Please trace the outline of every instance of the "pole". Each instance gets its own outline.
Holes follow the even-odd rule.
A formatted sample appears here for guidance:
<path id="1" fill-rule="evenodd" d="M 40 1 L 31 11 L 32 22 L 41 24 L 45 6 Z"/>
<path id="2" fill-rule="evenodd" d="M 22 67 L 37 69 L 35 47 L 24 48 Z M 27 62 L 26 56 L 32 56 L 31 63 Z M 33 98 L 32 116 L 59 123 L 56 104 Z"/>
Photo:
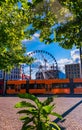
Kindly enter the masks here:
<path id="1" fill-rule="evenodd" d="M 82 47 L 80 47 L 80 78 L 82 78 Z"/>
<path id="2" fill-rule="evenodd" d="M 5 95 L 6 91 L 6 71 L 2 72 L 5 74 L 3 74 L 4 82 L 4 86 L 3 91 L 3 95 Z"/>
<path id="3" fill-rule="evenodd" d="M 30 80 L 31 78 L 31 64 L 29 65 L 30 73 Z"/>

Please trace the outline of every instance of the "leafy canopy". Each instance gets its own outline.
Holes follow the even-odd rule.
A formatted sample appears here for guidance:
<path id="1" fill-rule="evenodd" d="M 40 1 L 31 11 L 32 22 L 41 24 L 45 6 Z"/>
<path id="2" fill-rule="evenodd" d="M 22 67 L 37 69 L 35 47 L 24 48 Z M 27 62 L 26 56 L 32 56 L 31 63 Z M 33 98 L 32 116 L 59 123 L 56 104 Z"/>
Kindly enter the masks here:
<path id="1" fill-rule="evenodd" d="M 60 0 L 60 3 L 64 6 L 70 10 L 71 14 L 73 17 L 74 18 L 70 21 L 66 21 L 64 24 L 64 22 L 60 24 L 61 25 L 57 28 L 56 33 L 56 40 L 60 43 L 58 44 L 65 48 L 68 49 L 72 48 L 74 45 L 79 48 L 80 47 L 82 46 L 82 0 L 73 0 L 75 1 L 69 0 Z"/>
<path id="2" fill-rule="evenodd" d="M 69 49 L 73 47 L 74 46 L 78 47 L 82 46 L 82 0 L 49 0 L 43 0 L 38 3 L 37 2 L 36 0 L 35 1 L 36 5 L 32 3 L 31 4 L 31 12 L 33 16 L 31 20 L 32 20 L 32 29 L 28 30 L 27 29 L 27 33 L 31 34 L 31 36 L 35 32 L 39 30 L 40 30 L 40 40 L 47 44 L 54 42 L 58 42 L 60 43 L 58 44 L 64 48 Z"/>
<path id="3" fill-rule="evenodd" d="M 0 69 L 4 69 L 8 70 L 15 66 L 16 65 L 20 65 L 22 63 L 27 63 L 31 62 L 31 58 L 30 58 L 26 56 L 25 58 L 24 54 L 26 50 L 23 44 L 22 45 L 22 40 L 24 39 L 26 34 L 25 33 L 24 31 L 25 29 L 28 25 L 28 13 L 24 13 L 22 8 L 19 8 L 17 4 L 17 0 L 6 0 L 2 1 L 2 0 L 0 2 L 0 61 L 1 59 L 0 64 Z M 24 2 L 26 5 L 25 0 L 24 1 Z M 27 5 L 27 9 L 28 11 L 28 7 Z M 24 0 L 20 1 L 22 2 Z"/>

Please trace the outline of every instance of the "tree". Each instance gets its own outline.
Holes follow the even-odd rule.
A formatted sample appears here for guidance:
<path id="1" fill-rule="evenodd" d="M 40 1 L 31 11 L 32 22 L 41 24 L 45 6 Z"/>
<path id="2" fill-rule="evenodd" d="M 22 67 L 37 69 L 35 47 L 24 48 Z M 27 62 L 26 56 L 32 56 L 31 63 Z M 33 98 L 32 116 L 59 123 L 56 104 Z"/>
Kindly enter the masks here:
<path id="1" fill-rule="evenodd" d="M 0 69 L 4 69 L 8 70 L 15 66 L 16 65 L 20 65 L 22 63 L 26 63 L 24 62 L 28 63 L 31 62 L 31 58 L 30 58 L 26 56 L 24 56 L 25 51 L 25 47 L 23 46 L 22 41 L 25 37 L 26 34 L 24 32 L 25 29 L 28 25 L 28 15 L 26 12 L 25 15 L 22 8 L 20 9 L 17 4 L 17 0 L 6 0 L 2 1 L 2 0 L 0 2 Z M 25 4 L 26 1 L 24 0 L 25 5 L 26 3 Z"/>
<path id="2" fill-rule="evenodd" d="M 82 1 L 80 0 L 73 0 L 75 1 L 69 0 L 44 0 L 44 1 L 36 6 L 34 11 L 35 14 L 32 23 L 34 28 L 32 29 L 40 30 L 40 40 L 43 41 L 48 44 L 52 42 L 58 42 L 60 46 L 64 47 L 62 48 L 70 49 L 74 46 L 78 47 L 82 46 L 82 10 L 81 5 L 82 7 Z M 36 16 L 37 14 L 37 18 Z"/>
<path id="3" fill-rule="evenodd" d="M 70 21 L 66 21 L 64 24 L 64 22 L 60 24 L 61 25 L 57 27 L 56 32 L 56 39 L 58 43 L 59 41 L 59 45 L 60 45 L 64 48 L 69 49 L 73 47 L 74 45 L 79 48 L 82 46 L 82 7 L 81 7 L 82 5 L 82 1 L 80 0 L 73 0 L 75 1 L 69 0 L 60 0 L 60 3 L 64 6 L 70 10 L 71 14 L 73 17 L 74 18 Z"/>
<path id="4" fill-rule="evenodd" d="M 39 0 L 39 2 L 36 1 L 38 0 L 33 0 L 35 1 L 34 3 L 30 3 L 31 20 L 32 21 L 30 21 L 32 25 L 32 26 L 28 31 L 28 29 L 26 30 L 27 34 L 31 35 L 31 36 L 36 32 L 39 30 L 40 35 L 39 39 L 40 37 L 40 41 L 42 41 L 46 44 L 47 44 L 51 43 L 55 41 L 55 27 L 53 26 L 57 25 L 57 22 L 60 22 L 65 20 L 69 20 L 70 17 L 66 17 L 64 16 L 68 13 L 70 13 L 68 9 L 61 5 L 58 0 Z M 53 34 L 53 38 L 52 36 Z"/>
<path id="5" fill-rule="evenodd" d="M 82 10 L 81 5 L 82 7 L 82 1 L 80 0 L 73 0 L 75 1 L 69 0 L 43 0 L 42 2 L 40 1 L 41 2 L 36 4 L 38 5 L 34 5 L 32 4 L 30 5 L 34 8 L 31 8 L 31 11 L 33 11 L 32 25 L 32 29 L 28 30 L 27 29 L 27 33 L 34 34 L 34 32 L 40 30 L 40 40 L 47 44 L 51 43 L 52 42 L 59 42 L 59 45 L 63 47 L 64 48 L 69 49 L 73 47 L 75 45 L 77 47 L 78 47 L 82 46 L 82 14 Z"/>

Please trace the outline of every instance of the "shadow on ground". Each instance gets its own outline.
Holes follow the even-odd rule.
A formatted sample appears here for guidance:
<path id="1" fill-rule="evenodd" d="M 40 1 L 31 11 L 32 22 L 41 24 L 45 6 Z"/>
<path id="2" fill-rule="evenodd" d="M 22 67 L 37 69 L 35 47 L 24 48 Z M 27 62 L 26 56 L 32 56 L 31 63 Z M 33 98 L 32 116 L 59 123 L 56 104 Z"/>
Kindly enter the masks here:
<path id="1" fill-rule="evenodd" d="M 69 95 L 65 94 L 67 95 L 63 94 L 58 95 L 54 94 L 41 94 L 43 95 L 39 94 L 41 95 L 36 94 L 37 97 L 49 97 L 53 96 L 58 98 L 59 97 L 63 97 L 70 98 L 68 97 L 73 98 L 71 97 L 75 98 L 82 97 L 82 94 L 67 94 Z"/>
<path id="2" fill-rule="evenodd" d="M 59 126 L 61 130 L 66 130 L 66 128 L 60 125 Z"/>
<path id="3" fill-rule="evenodd" d="M 65 117 L 77 107 L 82 103 L 82 100 L 80 101 L 73 106 L 61 115 L 63 118 Z M 53 121 L 57 123 L 61 120 L 61 122 L 65 121 L 66 120 L 62 120 L 58 118 Z"/>

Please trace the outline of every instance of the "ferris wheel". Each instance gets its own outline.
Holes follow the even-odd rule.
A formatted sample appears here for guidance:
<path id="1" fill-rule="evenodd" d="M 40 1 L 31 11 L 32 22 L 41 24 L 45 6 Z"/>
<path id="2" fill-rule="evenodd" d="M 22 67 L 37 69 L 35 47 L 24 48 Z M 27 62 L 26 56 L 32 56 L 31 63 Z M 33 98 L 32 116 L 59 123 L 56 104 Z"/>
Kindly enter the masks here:
<path id="1" fill-rule="evenodd" d="M 43 50 L 35 50 L 35 51 L 28 53 L 28 56 L 32 57 L 33 59 L 34 57 L 34 62 L 33 63 L 29 65 L 25 65 L 25 68 L 24 66 L 26 74 L 29 75 L 30 79 L 49 79 L 58 78 L 58 66 L 56 60 L 54 56 L 48 52 Z"/>

